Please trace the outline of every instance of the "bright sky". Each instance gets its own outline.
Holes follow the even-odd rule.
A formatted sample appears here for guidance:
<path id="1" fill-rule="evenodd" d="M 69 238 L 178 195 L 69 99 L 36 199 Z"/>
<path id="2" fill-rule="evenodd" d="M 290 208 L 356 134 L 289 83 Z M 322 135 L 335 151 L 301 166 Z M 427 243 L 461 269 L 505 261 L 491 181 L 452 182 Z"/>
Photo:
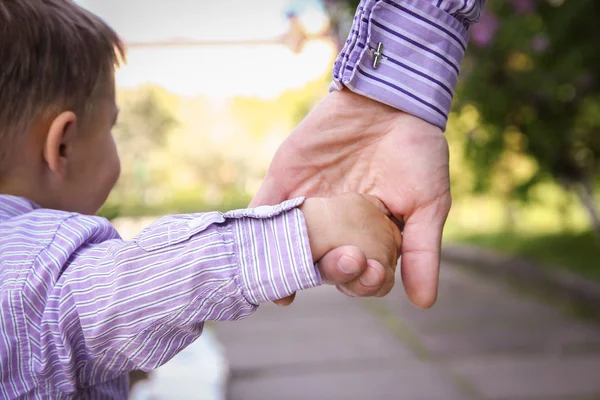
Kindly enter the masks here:
<path id="1" fill-rule="evenodd" d="M 166 48 L 131 48 L 128 54 L 128 64 L 117 73 L 117 82 L 120 87 L 131 87 L 146 83 L 156 83 L 177 94 L 190 96 L 204 95 L 216 98 L 225 98 L 238 95 L 246 95 L 270 98 L 287 89 L 300 87 L 326 72 L 335 53 L 333 45 L 327 40 L 310 41 L 300 54 L 294 54 L 287 47 L 275 45 Z M 299 13 L 302 22 L 308 32 L 317 32 L 325 26 L 326 19 L 318 0 L 222 0 L 216 1 L 194 0 L 151 1 L 137 0 L 78 0 L 78 3 L 104 18 L 128 42 L 164 41 L 177 38 L 214 41 L 251 40 L 270 40 L 286 32 L 288 27 L 285 13 L 291 9 Z"/>

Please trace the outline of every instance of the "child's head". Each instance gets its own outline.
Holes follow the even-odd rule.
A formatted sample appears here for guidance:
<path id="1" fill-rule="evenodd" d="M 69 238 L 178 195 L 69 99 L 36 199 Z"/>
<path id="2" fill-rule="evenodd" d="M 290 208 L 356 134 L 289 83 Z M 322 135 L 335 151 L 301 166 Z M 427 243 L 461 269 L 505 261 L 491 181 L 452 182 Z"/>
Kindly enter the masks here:
<path id="1" fill-rule="evenodd" d="M 0 193 L 25 196 L 45 207 L 92 214 L 102 205 L 116 181 L 120 170 L 119 160 L 111 133 L 118 111 L 115 102 L 114 69 L 124 54 L 123 46 L 116 33 L 99 18 L 84 10 L 71 0 L 0 0 Z"/>

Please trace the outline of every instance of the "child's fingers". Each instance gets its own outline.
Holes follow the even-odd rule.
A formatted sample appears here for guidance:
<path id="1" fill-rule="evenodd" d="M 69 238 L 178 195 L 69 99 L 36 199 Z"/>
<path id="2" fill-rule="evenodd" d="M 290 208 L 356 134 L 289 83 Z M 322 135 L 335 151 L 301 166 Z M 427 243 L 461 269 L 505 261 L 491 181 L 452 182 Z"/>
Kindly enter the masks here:
<path id="1" fill-rule="evenodd" d="M 344 284 L 353 280 L 360 275 L 367 267 L 367 258 L 360 248 L 353 246 L 343 246 L 335 249 L 326 254 L 319 262 L 318 266 L 323 282 L 332 285 Z"/>
<path id="2" fill-rule="evenodd" d="M 289 296 L 278 300 L 274 300 L 273 303 L 279 306 L 288 306 L 293 303 L 294 299 L 295 299 L 296 293 L 294 293 Z"/>
<path id="3" fill-rule="evenodd" d="M 380 199 L 372 195 L 366 194 L 362 194 L 362 196 L 376 207 L 384 214 L 389 217 L 392 217 L 392 215 L 388 208 L 385 205 Z"/>
<path id="4" fill-rule="evenodd" d="M 385 282 L 382 286 L 380 290 L 375 294 L 375 297 L 384 297 L 389 294 L 395 285 L 395 270 L 389 269 L 386 268 L 386 277 Z"/>
<path id="5" fill-rule="evenodd" d="M 400 256 L 401 254 L 403 238 L 403 234 L 402 231 L 398 225 L 392 220 L 392 224 L 391 228 L 393 233 L 395 246 L 397 251 L 397 256 Z"/>
<path id="6" fill-rule="evenodd" d="M 373 260 L 367 260 L 368 268 L 358 277 L 348 283 L 337 285 L 338 289 L 345 294 L 349 292 L 358 297 L 369 297 L 377 295 L 389 280 L 389 275 L 384 266 L 380 262 Z"/>

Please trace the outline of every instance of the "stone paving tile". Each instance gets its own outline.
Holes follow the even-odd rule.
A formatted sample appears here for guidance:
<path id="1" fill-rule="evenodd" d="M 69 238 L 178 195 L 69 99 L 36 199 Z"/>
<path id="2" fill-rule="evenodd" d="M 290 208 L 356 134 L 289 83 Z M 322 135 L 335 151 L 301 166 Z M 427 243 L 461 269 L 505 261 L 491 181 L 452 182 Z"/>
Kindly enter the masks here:
<path id="1" fill-rule="evenodd" d="M 256 315 L 241 323 L 218 323 L 216 329 L 229 357 L 232 369 L 230 400 L 309 399 L 428 399 L 577 400 L 600 399 L 600 326 L 564 314 L 550 305 L 521 295 L 502 283 L 447 264 L 442 269 L 439 301 L 432 310 L 422 311 L 412 306 L 406 298 L 400 282 L 386 299 L 364 301 L 346 298 L 328 287 L 301 294 L 296 304 L 289 309 L 263 305 Z"/>
<path id="2" fill-rule="evenodd" d="M 499 357 L 484 357 L 454 361 L 448 364 L 452 370 L 468 379 L 487 399 L 494 400 L 536 398 L 541 399 L 563 399 L 579 397 L 587 397 L 600 399 L 600 356 L 555 357 L 551 356 L 535 355 L 516 357 L 505 356 Z"/>
<path id="3" fill-rule="evenodd" d="M 474 275 L 453 266 L 447 266 L 441 269 L 440 287 L 438 301 L 434 307 L 428 310 L 420 310 L 411 305 L 407 299 L 400 285 L 396 286 L 390 295 L 384 299 L 389 308 L 414 330 L 420 332 L 458 330 L 465 326 L 476 328 L 491 324 L 498 326 L 529 324 L 538 327 L 542 324 L 547 326 L 556 324 L 564 320 L 564 316 L 554 308 L 531 299 L 519 297 L 507 287 L 498 282 Z"/>
<path id="4" fill-rule="evenodd" d="M 435 307 L 426 311 L 419 310 L 410 305 L 404 294 L 395 288 L 389 298 L 384 299 L 388 309 L 402 321 L 418 338 L 423 346 L 435 357 L 449 357 L 470 356 L 474 354 L 501 353 L 505 352 L 512 353 L 519 352 L 548 354 L 580 352 L 590 349 L 600 350 L 600 329 L 598 325 L 578 320 L 577 318 L 565 315 L 551 306 L 532 299 L 522 297 L 500 282 L 470 273 L 453 266 L 448 266 L 442 269 L 442 278 L 440 282 L 440 297 Z M 448 285 L 457 284 L 456 290 L 448 290 Z"/>
<path id="5" fill-rule="evenodd" d="M 321 319 L 306 319 L 301 321 L 290 322 L 288 327 L 279 329 L 275 327 L 268 332 L 259 330 L 260 334 L 245 332 L 238 337 L 227 335 L 221 335 L 220 340 L 226 348 L 226 355 L 233 370 L 263 367 L 269 366 L 274 368 L 291 364 L 316 363 L 326 361 L 358 362 L 364 359 L 386 359 L 390 358 L 413 359 L 412 353 L 394 337 L 381 326 L 366 324 L 325 322 Z M 224 332 L 220 328 L 216 332 Z"/>
<path id="6" fill-rule="evenodd" d="M 546 326 L 561 322 L 563 318 L 557 310 L 547 308 L 534 302 L 514 302 L 510 300 L 504 301 L 497 298 L 485 298 L 457 292 L 454 296 L 462 296 L 461 302 L 447 297 L 441 298 L 431 310 L 419 310 L 408 304 L 402 304 L 403 297 L 395 294 L 384 300 L 397 317 L 401 319 L 413 329 L 418 332 L 428 332 L 462 330 L 461 328 L 478 328 L 483 325 L 506 326 L 532 325 L 538 327 L 542 324 Z"/>
<path id="7" fill-rule="evenodd" d="M 260 308 L 257 313 L 247 320 L 231 323 L 216 324 L 215 329 L 226 350 L 226 354 L 233 370 L 284 366 L 296 364 L 332 362 L 357 362 L 361 360 L 380 359 L 397 359 L 410 360 L 414 359 L 412 352 L 370 314 L 356 302 L 347 302 L 345 312 L 332 313 L 328 316 L 318 312 L 316 316 L 308 316 L 310 312 L 298 317 L 291 314 L 286 314 L 287 310 L 271 305 L 266 305 Z M 299 308 L 310 307 L 307 302 L 301 300 L 292 307 Z M 331 288 L 320 288 L 313 291 L 317 297 L 320 292 Z M 321 310 L 329 308 L 327 302 L 322 302 Z M 329 292 L 329 296 L 339 297 L 337 293 Z"/>
<path id="8" fill-rule="evenodd" d="M 500 353 L 504 352 L 513 353 L 521 352 L 528 353 L 536 352 L 544 354 L 553 354 L 569 352 L 572 348 L 577 349 L 586 348 L 600 348 L 600 330 L 595 327 L 575 324 L 570 324 L 563 320 L 560 325 L 549 327 L 534 327 L 528 326 L 524 328 L 515 325 L 511 325 L 489 329 L 474 329 L 448 333 L 426 334 L 420 336 L 420 340 L 428 351 L 433 355 L 439 357 L 449 357 L 468 356 L 476 354 Z"/>
<path id="9" fill-rule="evenodd" d="M 362 368 L 356 365 L 354 370 L 332 371 L 316 371 L 307 374 L 271 375 L 250 379 L 235 379 L 229 389 L 229 400 L 310 400 L 314 399 L 341 400 L 462 400 L 468 398 L 455 387 L 452 381 L 435 367 L 421 363 L 404 364 L 400 362 L 393 363 L 382 363 L 377 367 Z"/>

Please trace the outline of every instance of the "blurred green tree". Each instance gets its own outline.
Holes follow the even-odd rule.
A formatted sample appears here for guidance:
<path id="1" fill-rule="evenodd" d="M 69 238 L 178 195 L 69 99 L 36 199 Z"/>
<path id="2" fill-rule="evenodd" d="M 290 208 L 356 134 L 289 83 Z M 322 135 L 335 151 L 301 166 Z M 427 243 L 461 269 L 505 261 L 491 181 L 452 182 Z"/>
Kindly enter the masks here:
<path id="1" fill-rule="evenodd" d="M 176 126 L 177 122 L 170 110 L 166 106 L 165 94 L 157 87 L 146 86 L 133 90 L 120 91 L 119 96 L 120 111 L 119 120 L 113 132 L 118 147 L 122 165 L 122 171 L 119 181 L 100 214 L 109 218 L 114 218 L 125 205 L 145 206 L 148 191 L 152 179 L 151 164 L 152 155 L 163 147 L 170 131 Z"/>
<path id="2" fill-rule="evenodd" d="M 577 194 L 588 211 L 596 231 L 600 232 L 600 220 L 594 199 L 594 193 L 600 168 L 600 93 L 599 89 L 600 67 L 600 51 L 598 51 L 597 22 L 600 15 L 600 5 L 595 0 L 512 0 L 504 2 L 490 2 L 479 23 L 471 28 L 471 44 L 463 68 L 463 75 L 458 89 L 456 107 L 460 112 L 467 108 L 475 107 L 478 122 L 467 136 L 467 156 L 474 167 L 479 188 L 486 189 L 491 181 L 488 177 L 498 166 L 507 151 L 519 152 L 532 158 L 537 165 L 528 178 L 512 188 L 512 196 L 527 201 L 533 187 L 539 182 L 554 181 Z"/>

